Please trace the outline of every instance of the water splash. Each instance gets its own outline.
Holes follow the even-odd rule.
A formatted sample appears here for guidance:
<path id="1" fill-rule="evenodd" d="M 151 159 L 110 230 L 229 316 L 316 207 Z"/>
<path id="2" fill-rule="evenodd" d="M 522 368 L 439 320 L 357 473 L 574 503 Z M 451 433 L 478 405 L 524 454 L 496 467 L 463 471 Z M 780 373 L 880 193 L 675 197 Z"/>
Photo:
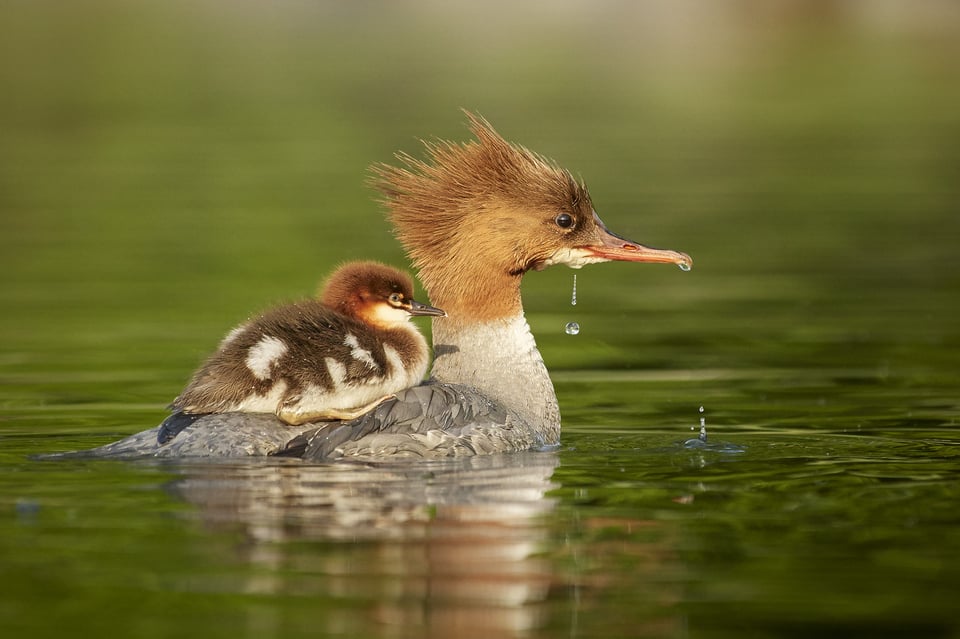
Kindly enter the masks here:
<path id="1" fill-rule="evenodd" d="M 704 412 L 704 407 L 700 405 L 699 410 L 700 415 L 701 413 L 700 422 L 700 426 L 698 438 L 699 442 L 706 443 L 707 441 L 707 433 Z M 693 440 L 691 439 L 684 443 L 689 447 L 690 443 L 694 443 L 698 440 Z M 696 426 L 691 426 L 689 430 L 696 430 Z"/>
<path id="2" fill-rule="evenodd" d="M 705 450 L 730 454 L 737 454 L 746 452 L 747 448 L 737 444 L 721 441 L 708 441 L 706 425 L 706 419 L 704 415 L 705 407 L 699 406 L 700 420 L 700 425 L 698 437 L 687 439 L 680 444 L 683 448 L 688 449 Z M 696 430 L 696 426 L 691 426 L 691 430 Z"/>

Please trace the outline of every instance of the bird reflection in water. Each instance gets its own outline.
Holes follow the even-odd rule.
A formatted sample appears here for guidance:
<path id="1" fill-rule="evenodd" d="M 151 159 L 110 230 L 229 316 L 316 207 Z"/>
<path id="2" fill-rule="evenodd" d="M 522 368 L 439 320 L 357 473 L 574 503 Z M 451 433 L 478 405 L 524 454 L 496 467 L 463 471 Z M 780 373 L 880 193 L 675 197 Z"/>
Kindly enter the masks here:
<path id="1" fill-rule="evenodd" d="M 316 623 L 340 632 L 344 628 L 367 635 L 392 626 L 423 630 L 422 636 L 493 636 L 498 633 L 510 634 L 539 626 L 552 577 L 549 561 L 542 554 L 549 539 L 547 517 L 557 502 L 546 493 L 556 487 L 550 479 L 559 460 L 555 454 L 534 452 L 417 463 L 308 465 L 296 460 L 251 460 L 179 465 L 184 477 L 172 483 L 173 492 L 198 508 L 198 517 L 213 532 L 241 532 L 246 542 L 240 545 L 241 558 L 258 569 L 238 588 L 242 593 L 311 595 L 349 600 L 352 605 L 327 607 Z M 362 602 L 367 614 L 359 614 L 357 602 Z"/>

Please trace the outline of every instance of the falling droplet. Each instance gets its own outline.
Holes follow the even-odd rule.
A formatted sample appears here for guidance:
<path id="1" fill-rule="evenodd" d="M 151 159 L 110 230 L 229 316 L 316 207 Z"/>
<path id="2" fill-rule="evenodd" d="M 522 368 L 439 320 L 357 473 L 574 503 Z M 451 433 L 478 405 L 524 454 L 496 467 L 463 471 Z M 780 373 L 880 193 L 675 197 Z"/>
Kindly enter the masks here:
<path id="1" fill-rule="evenodd" d="M 566 324 L 565 331 L 568 335 L 577 335 L 580 331 L 579 323 L 571 321 Z M 576 306 L 577 302 L 577 287 L 576 289 L 577 280 L 576 273 L 573 276 L 573 284 L 571 300 L 571 305 Z"/>
<path id="2" fill-rule="evenodd" d="M 706 429 L 705 418 L 703 415 L 704 411 L 704 407 L 700 405 L 699 410 L 701 414 L 700 421 L 700 428 L 699 439 L 704 442 L 708 441 L 707 440 L 707 433 Z"/>
<path id="3" fill-rule="evenodd" d="M 690 271 L 692 267 L 690 263 L 686 262 L 681 262 L 677 264 L 682 271 L 688 272 Z"/>

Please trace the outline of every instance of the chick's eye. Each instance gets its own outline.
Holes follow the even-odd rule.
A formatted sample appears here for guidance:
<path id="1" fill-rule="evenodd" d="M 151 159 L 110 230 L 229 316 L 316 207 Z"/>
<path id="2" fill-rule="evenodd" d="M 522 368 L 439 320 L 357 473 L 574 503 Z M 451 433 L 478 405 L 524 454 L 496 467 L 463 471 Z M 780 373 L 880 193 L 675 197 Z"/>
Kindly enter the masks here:
<path id="1" fill-rule="evenodd" d="M 397 305 L 401 304 L 403 299 L 401 293 L 392 293 L 388 299 L 391 304 Z"/>
<path id="2" fill-rule="evenodd" d="M 555 223 L 560 227 L 566 229 L 570 228 L 574 225 L 574 220 L 572 216 L 566 213 L 560 213 L 555 219 Z"/>

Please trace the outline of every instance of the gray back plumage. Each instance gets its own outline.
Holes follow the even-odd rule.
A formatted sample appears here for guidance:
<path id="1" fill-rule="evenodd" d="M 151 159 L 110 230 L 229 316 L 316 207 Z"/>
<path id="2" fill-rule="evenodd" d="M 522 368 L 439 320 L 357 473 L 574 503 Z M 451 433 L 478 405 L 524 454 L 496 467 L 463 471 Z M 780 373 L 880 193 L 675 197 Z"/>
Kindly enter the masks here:
<path id="1" fill-rule="evenodd" d="M 397 394 L 396 398 L 384 402 L 374 410 L 352 421 L 327 424 L 304 433 L 292 440 L 281 454 L 300 456 L 309 460 L 380 457 L 444 457 L 530 449 L 542 445 L 527 424 L 514 413 L 469 386 L 432 382 L 428 382 Z"/>
<path id="2" fill-rule="evenodd" d="M 429 382 L 402 391 L 373 410 L 353 420 L 290 426 L 271 414 L 231 412 L 186 419 L 180 414 L 173 414 L 160 426 L 80 454 L 88 458 L 181 457 L 225 457 L 273 455 L 299 457 L 312 461 L 343 459 L 372 459 L 389 457 L 415 457 L 434 458 L 537 449 L 545 444 L 532 427 L 513 412 L 468 386 L 435 382 Z M 50 457 L 77 456 L 73 453 Z"/>

